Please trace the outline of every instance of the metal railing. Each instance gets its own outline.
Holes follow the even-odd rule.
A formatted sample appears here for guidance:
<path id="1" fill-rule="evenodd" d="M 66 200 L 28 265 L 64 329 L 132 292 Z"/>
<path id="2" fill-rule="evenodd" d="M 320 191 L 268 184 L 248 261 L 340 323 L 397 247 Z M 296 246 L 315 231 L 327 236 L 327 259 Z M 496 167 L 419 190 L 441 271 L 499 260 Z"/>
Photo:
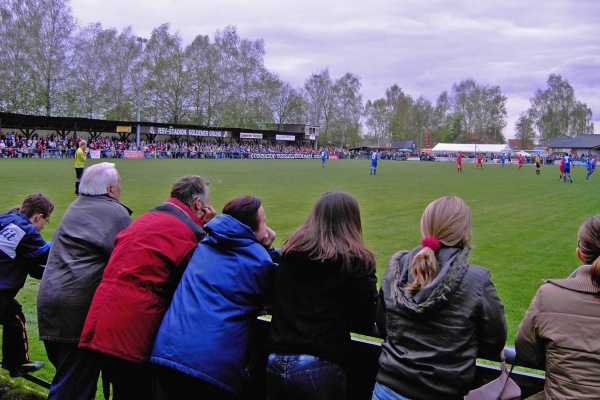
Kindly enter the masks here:
<path id="1" fill-rule="evenodd" d="M 381 340 L 375 327 L 372 331 L 365 334 L 380 342 L 356 338 L 352 338 L 351 359 L 347 369 L 348 377 L 348 400 L 371 400 L 376 376 L 379 366 L 378 361 L 381 350 Z M 265 364 L 256 366 L 252 384 L 253 398 L 264 399 L 266 357 L 267 350 L 266 343 L 270 321 L 259 318 L 256 325 L 258 336 L 261 340 L 254 345 L 253 349 L 261 354 L 260 360 Z M 522 391 L 522 399 L 544 390 L 544 376 L 520 371 L 516 368 L 511 372 L 511 377 L 520 387 Z M 472 388 L 478 387 L 495 379 L 500 375 L 500 363 L 496 366 L 477 363 L 476 377 Z M 516 354 L 514 349 L 505 347 L 505 355 L 508 365 L 514 363 Z"/>
<path id="2" fill-rule="evenodd" d="M 363 333 L 373 338 L 374 341 L 352 337 L 351 360 L 347 370 L 348 376 L 348 400 L 370 400 L 375 382 L 375 378 L 379 367 L 378 360 L 381 350 L 381 340 L 377 331 L 374 327 L 373 331 Z M 258 399 L 265 399 L 265 373 L 268 350 L 266 340 L 270 323 L 268 319 L 258 318 L 255 327 L 257 341 L 253 343 L 253 351 L 257 356 L 258 362 L 255 366 L 252 378 L 249 398 Z M 523 399 L 543 390 L 545 376 L 521 371 L 514 369 L 511 374 L 511 378 L 520 386 Z M 478 363 L 473 388 L 478 387 L 497 378 L 500 373 L 500 366 L 488 365 Z M 21 377 L 48 390 L 51 383 L 26 373 Z M 516 353 L 513 348 L 505 347 L 505 356 L 508 364 L 515 363 Z M 515 365 L 519 366 L 518 361 Z"/>

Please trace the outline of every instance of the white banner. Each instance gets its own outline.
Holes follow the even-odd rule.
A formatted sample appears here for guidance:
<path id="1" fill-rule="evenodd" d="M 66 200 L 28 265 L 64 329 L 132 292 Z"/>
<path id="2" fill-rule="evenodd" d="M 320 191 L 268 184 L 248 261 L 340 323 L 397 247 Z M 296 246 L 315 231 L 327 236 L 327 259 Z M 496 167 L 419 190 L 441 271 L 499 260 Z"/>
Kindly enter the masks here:
<path id="1" fill-rule="evenodd" d="M 100 150 L 90 150 L 88 155 L 89 155 L 90 158 L 95 159 L 99 159 L 101 158 L 101 154 Z"/>
<path id="2" fill-rule="evenodd" d="M 258 159 L 308 159 L 312 158 L 312 155 L 308 154 L 269 154 L 255 153 L 251 153 L 249 158 Z"/>
<path id="3" fill-rule="evenodd" d="M 263 134 L 255 133 L 247 133 L 241 132 L 240 134 L 240 138 L 255 139 L 261 139 L 263 138 Z"/>
<path id="4" fill-rule="evenodd" d="M 277 134 L 276 136 L 276 140 L 287 141 L 295 141 L 295 136 L 291 135 L 281 135 Z"/>

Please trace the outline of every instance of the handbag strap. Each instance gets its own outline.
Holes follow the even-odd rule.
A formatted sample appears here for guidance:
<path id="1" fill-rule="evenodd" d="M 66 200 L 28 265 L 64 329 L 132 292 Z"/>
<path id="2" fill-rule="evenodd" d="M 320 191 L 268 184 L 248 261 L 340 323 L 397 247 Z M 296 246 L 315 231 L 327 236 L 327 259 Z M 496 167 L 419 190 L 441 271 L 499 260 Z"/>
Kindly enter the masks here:
<path id="1" fill-rule="evenodd" d="M 504 392 L 506 388 L 507 384 L 510 379 L 510 376 L 516 363 L 516 360 L 517 356 L 515 356 L 515 359 L 512 364 L 510 370 L 508 370 L 504 353 L 504 349 L 502 349 L 500 357 L 501 357 L 502 367 L 501 367 L 503 372 L 507 372 L 507 374 L 506 379 L 498 396 L 497 400 L 501 400 Z"/>

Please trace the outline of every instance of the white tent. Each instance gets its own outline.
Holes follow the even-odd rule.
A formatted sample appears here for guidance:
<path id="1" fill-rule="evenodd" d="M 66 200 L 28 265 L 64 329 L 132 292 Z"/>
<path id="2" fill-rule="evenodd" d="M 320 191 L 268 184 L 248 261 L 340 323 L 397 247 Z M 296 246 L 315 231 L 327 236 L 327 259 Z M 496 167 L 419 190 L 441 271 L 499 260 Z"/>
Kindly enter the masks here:
<path id="1" fill-rule="evenodd" d="M 518 151 L 512 154 L 516 155 L 527 156 L 531 156 L 532 154 L 528 152 L 524 151 Z"/>
<path id="2" fill-rule="evenodd" d="M 470 144 L 454 143 L 439 143 L 432 149 L 432 153 L 455 153 L 459 152 L 464 153 L 494 153 L 498 154 L 511 152 L 510 146 L 507 144 L 478 144 L 474 143 Z"/>

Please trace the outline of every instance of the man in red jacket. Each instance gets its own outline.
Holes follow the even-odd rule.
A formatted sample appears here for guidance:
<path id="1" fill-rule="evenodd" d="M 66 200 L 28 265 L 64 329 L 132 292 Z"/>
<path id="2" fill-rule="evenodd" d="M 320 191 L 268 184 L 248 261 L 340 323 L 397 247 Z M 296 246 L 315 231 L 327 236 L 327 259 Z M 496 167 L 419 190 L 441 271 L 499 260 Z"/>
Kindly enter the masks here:
<path id="1" fill-rule="evenodd" d="M 185 268 L 198 243 L 205 235 L 203 226 L 216 215 L 214 208 L 208 204 L 210 199 L 209 182 L 200 176 L 184 176 L 176 181 L 171 191 L 171 197 L 159 206 L 141 216 L 115 238 L 115 247 L 93 300 L 84 326 L 79 346 L 102 354 L 103 379 L 109 380 L 113 386 L 113 400 L 152 398 L 152 374 L 148 362 L 158 329 Z"/>

